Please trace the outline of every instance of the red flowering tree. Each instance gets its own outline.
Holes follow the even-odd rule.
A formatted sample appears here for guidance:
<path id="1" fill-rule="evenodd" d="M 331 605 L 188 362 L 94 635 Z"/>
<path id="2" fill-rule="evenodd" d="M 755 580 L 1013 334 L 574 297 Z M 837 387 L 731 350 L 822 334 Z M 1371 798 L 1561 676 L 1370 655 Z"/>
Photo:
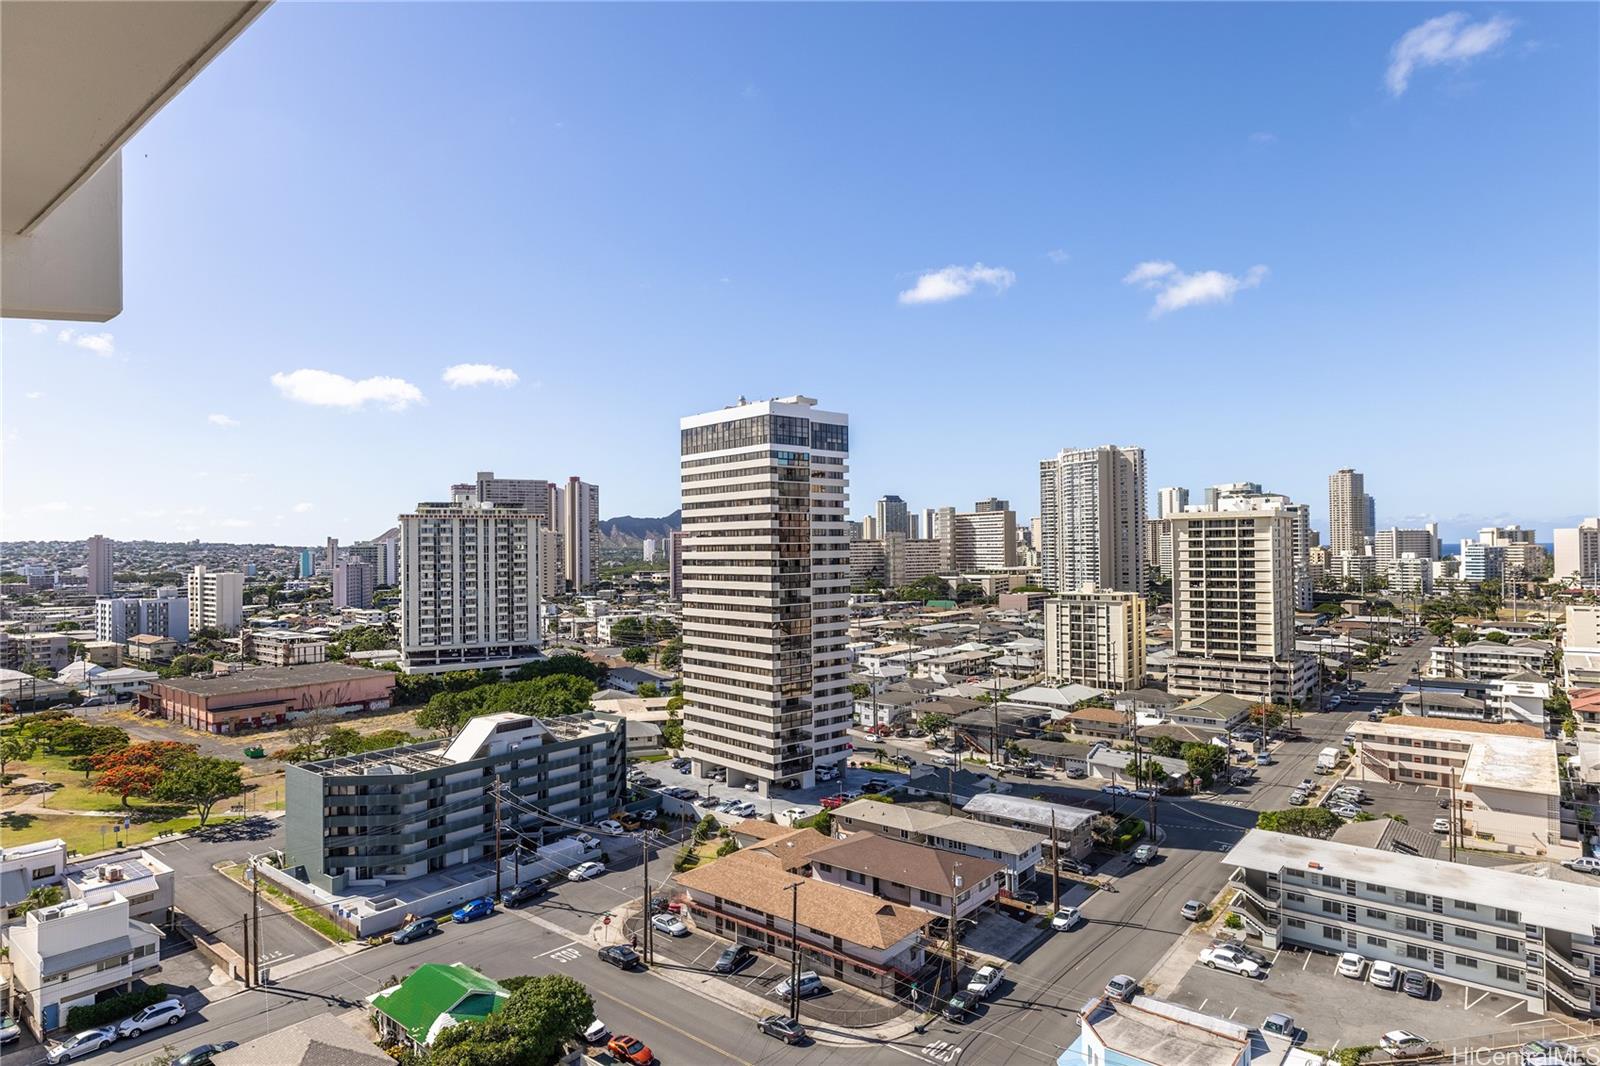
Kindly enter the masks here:
<path id="1" fill-rule="evenodd" d="M 198 746 L 171 741 L 155 741 L 134 744 L 124 748 L 91 756 L 91 766 L 99 775 L 93 786 L 95 790 L 118 795 L 124 807 L 129 807 L 129 797 L 148 797 L 159 785 L 168 767 L 184 756 L 192 754 L 198 750 Z"/>

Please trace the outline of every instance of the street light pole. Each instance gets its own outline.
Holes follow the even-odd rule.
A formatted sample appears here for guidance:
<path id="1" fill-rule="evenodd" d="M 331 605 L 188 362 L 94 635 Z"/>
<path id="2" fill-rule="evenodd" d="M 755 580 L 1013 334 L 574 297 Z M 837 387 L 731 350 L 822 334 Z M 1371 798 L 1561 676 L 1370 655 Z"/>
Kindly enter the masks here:
<path id="1" fill-rule="evenodd" d="M 957 872 L 962 864 L 958 862 L 952 864 L 952 884 L 948 922 L 948 943 L 950 955 L 950 979 L 949 996 L 953 996 L 956 990 L 958 966 L 957 943 L 957 898 L 961 885 L 961 878 Z"/>
<path id="2" fill-rule="evenodd" d="M 498 901 L 502 891 L 501 830 L 501 781 L 498 773 L 494 779 L 492 791 L 494 799 L 494 844 L 495 866 L 495 896 Z"/>
<path id="3" fill-rule="evenodd" d="M 789 1002 L 789 1014 L 791 1022 L 799 1022 L 798 1000 L 798 988 L 800 977 L 800 954 L 798 936 L 798 889 L 801 883 L 797 880 L 786 887 L 791 894 L 791 956 Z"/>

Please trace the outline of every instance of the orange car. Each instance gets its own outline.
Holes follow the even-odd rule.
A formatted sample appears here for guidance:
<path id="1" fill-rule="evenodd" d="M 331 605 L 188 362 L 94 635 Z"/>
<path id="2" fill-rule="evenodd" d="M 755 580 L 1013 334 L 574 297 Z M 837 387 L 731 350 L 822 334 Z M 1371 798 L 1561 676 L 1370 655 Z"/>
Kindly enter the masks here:
<path id="1" fill-rule="evenodd" d="M 613 1036 L 607 1045 L 608 1052 L 617 1057 L 636 1066 L 647 1066 L 654 1061 L 653 1053 L 641 1040 L 628 1035 Z"/>

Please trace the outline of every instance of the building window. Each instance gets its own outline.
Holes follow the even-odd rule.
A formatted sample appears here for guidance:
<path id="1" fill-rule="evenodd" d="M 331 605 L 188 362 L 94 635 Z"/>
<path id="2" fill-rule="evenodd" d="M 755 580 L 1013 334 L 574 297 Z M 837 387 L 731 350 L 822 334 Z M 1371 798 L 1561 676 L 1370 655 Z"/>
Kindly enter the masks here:
<path id="1" fill-rule="evenodd" d="M 1496 936 L 1495 943 L 1498 950 L 1510 952 L 1521 950 L 1520 942 L 1511 937 L 1501 936 Z"/>
<path id="2" fill-rule="evenodd" d="M 1520 924 L 1520 916 L 1518 912 L 1512 910 L 1500 908 L 1495 908 L 1495 917 L 1497 921 L 1508 924 Z"/>
<path id="3" fill-rule="evenodd" d="M 1523 974 L 1521 970 L 1515 968 L 1502 965 L 1496 965 L 1496 979 L 1509 983 L 1520 985 L 1522 984 Z"/>
<path id="4" fill-rule="evenodd" d="M 1468 928 L 1460 927 L 1454 927 L 1454 933 L 1459 938 L 1471 940 L 1476 940 L 1478 936 L 1477 931 Z"/>
<path id="5" fill-rule="evenodd" d="M 844 875 L 846 881 L 851 883 L 864 885 L 866 880 L 864 874 L 855 871 L 845 870 Z"/>
<path id="6" fill-rule="evenodd" d="M 1429 929 L 1429 923 L 1423 919 L 1409 917 L 1405 919 L 1405 927 L 1408 932 L 1421 933 L 1427 933 Z"/>
<path id="7" fill-rule="evenodd" d="M 942 897 L 935 893 L 924 890 L 919 890 L 918 894 L 920 903 L 938 904 L 942 902 Z"/>
<path id="8" fill-rule="evenodd" d="M 1288 918 L 1286 923 L 1290 928 L 1303 929 L 1305 928 L 1305 923 L 1303 920 L 1295 918 Z"/>
<path id="9" fill-rule="evenodd" d="M 1425 893 L 1414 892 L 1408 890 L 1404 892 L 1404 902 L 1410 905 L 1423 906 L 1427 906 L 1429 901 L 1429 896 Z"/>
<path id="10" fill-rule="evenodd" d="M 1467 956 L 1455 955 L 1454 958 L 1457 965 L 1471 969 L 1477 969 L 1479 964 L 1477 959 Z"/>
<path id="11" fill-rule="evenodd" d="M 1322 903 L 1322 910 L 1326 913 L 1335 914 L 1339 914 L 1343 913 L 1344 908 L 1342 904 L 1334 900 L 1324 900 Z"/>
<path id="12" fill-rule="evenodd" d="M 1382 921 L 1387 920 L 1387 912 L 1382 910 L 1367 908 L 1365 912 L 1367 918 Z"/>
<path id="13" fill-rule="evenodd" d="M 1405 954 L 1408 959 L 1427 961 L 1429 954 L 1428 950 L 1420 946 L 1414 945 L 1407 945 L 1405 949 Z"/>
<path id="14" fill-rule="evenodd" d="M 1326 925 L 1322 927 L 1322 934 L 1325 939 L 1342 939 L 1342 933 L 1335 927 Z"/>
<path id="15" fill-rule="evenodd" d="M 55 876 L 57 872 L 54 866 L 33 869 L 31 872 L 31 880 L 39 880 Z"/>
<path id="16" fill-rule="evenodd" d="M 1366 943 L 1371 946 L 1381 948 L 1387 948 L 1387 939 L 1372 935 L 1366 936 Z"/>

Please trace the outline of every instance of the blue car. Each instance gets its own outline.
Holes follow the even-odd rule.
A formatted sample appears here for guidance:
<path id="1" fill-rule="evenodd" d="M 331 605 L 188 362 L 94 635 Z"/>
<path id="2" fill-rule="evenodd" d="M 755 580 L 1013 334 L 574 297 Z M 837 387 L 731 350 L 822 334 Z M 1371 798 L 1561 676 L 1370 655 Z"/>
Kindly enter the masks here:
<path id="1" fill-rule="evenodd" d="M 494 910 L 494 900 L 488 896 L 470 901 L 452 912 L 452 919 L 458 923 L 467 922 L 490 915 Z"/>

